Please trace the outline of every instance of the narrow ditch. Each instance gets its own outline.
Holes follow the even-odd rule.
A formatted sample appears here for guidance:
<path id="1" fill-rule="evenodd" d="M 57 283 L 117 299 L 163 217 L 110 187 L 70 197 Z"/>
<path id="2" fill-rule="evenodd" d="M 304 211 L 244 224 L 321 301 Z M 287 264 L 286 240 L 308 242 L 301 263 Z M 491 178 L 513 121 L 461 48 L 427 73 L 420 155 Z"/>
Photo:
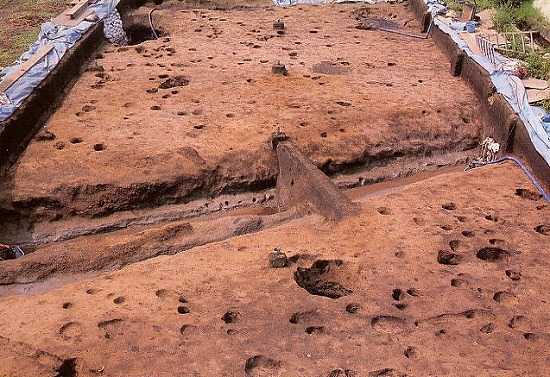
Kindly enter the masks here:
<path id="1" fill-rule="evenodd" d="M 243 193 L 238 195 L 220 196 L 214 199 L 202 199 L 179 205 L 168 205 L 136 211 L 125 211 L 105 217 L 89 219 L 76 218 L 65 221 L 34 223 L 32 238 L 21 245 L 27 254 L 24 258 L 3 262 L 4 271 L 0 281 L 0 297 L 19 294 L 35 294 L 106 272 L 117 270 L 129 264 L 161 255 L 172 255 L 203 245 L 277 226 L 297 217 L 294 211 L 278 212 L 274 190 L 267 190 L 262 193 Z M 432 171 L 422 171 L 402 179 L 397 179 L 370 186 L 362 186 L 345 192 L 348 197 L 357 200 L 363 200 L 367 197 L 385 194 L 400 189 L 408 184 L 462 169 L 461 165 Z"/>
<path id="2" fill-rule="evenodd" d="M 107 184 L 71 187 L 61 187 L 49 196 L 33 197 L 0 205 L 0 242 L 21 245 L 27 254 L 24 258 L 3 263 L 6 269 L 0 280 L 0 296 L 26 290 L 13 287 L 1 293 L 3 288 L 12 285 L 26 285 L 32 293 L 31 285 L 40 283 L 44 290 L 48 285 L 44 281 L 63 276 L 82 276 L 115 270 L 132 263 L 160 255 L 171 255 L 202 245 L 276 226 L 295 217 L 294 212 L 278 213 L 273 189 L 277 178 L 276 163 L 261 173 L 254 173 L 246 178 L 238 173 L 232 177 L 220 166 L 192 177 L 178 177 L 171 180 L 132 184 L 124 187 Z M 377 182 L 391 182 L 392 188 L 397 189 L 409 183 L 398 180 L 428 171 L 430 176 L 438 175 L 441 168 L 464 163 L 476 155 L 478 140 L 473 136 L 468 139 L 443 143 L 433 150 L 432 146 L 423 146 L 413 149 L 382 150 L 374 154 L 365 153 L 349 161 L 337 162 L 328 159 L 318 165 L 322 171 L 332 177 L 334 182 L 342 189 L 365 187 Z M 144 20 L 134 21 L 125 28 L 132 46 L 152 38 L 152 32 Z M 106 234 L 115 235 L 124 233 L 123 241 L 112 245 L 103 245 L 98 237 Z M 232 165 L 240 156 L 225 157 L 225 163 L 235 171 L 247 171 L 246 162 L 237 167 Z M 87 243 L 94 244 L 93 249 L 85 258 L 78 260 L 77 250 L 90 247 Z M 160 37 L 168 34 L 160 28 L 155 30 Z"/>

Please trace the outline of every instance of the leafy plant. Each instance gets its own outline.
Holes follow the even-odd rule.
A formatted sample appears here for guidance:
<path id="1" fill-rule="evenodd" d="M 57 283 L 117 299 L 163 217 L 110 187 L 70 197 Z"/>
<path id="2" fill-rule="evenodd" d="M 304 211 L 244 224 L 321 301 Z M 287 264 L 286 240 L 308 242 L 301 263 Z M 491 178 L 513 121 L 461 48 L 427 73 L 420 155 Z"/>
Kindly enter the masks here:
<path id="1" fill-rule="evenodd" d="M 498 0 L 497 3 L 498 6 L 503 7 L 516 8 L 520 6 L 527 1 L 530 1 L 528 0 Z"/>
<path id="2" fill-rule="evenodd" d="M 514 18 L 513 11 L 509 8 L 505 7 L 501 7 L 496 9 L 492 17 L 494 25 L 497 31 L 502 32 L 506 32 L 513 31 L 514 27 Z"/>
<path id="3" fill-rule="evenodd" d="M 28 49 L 31 44 L 35 42 L 38 36 L 38 30 L 33 29 L 13 36 L 6 47 L 2 46 L 2 49 L 0 49 L 0 66 L 7 66 L 12 64 L 22 53 Z"/>
<path id="4" fill-rule="evenodd" d="M 523 2 L 515 11 L 515 23 L 518 28 L 523 30 L 532 29 L 536 27 L 540 23 L 544 21 L 544 17 L 541 15 L 540 11 L 533 6 L 533 1 Z"/>
<path id="5" fill-rule="evenodd" d="M 546 80 L 550 80 L 550 59 L 545 58 L 544 52 L 525 53 L 519 52 L 514 53 L 508 53 L 507 55 L 512 58 L 520 60 L 526 63 L 529 76 L 534 78 Z"/>
<path id="6" fill-rule="evenodd" d="M 528 69 L 530 76 L 541 79 L 550 80 L 550 60 L 543 58 L 540 54 L 532 53 L 527 56 L 524 61 L 528 64 Z"/>

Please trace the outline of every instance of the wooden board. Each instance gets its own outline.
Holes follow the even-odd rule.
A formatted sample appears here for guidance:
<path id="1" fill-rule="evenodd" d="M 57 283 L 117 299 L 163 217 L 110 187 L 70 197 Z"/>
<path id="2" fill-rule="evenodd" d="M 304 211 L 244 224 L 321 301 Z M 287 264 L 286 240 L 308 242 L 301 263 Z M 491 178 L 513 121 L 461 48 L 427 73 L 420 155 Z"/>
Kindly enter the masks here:
<path id="1" fill-rule="evenodd" d="M 465 4 L 463 10 L 460 20 L 463 21 L 472 21 L 475 14 L 475 6 L 470 4 Z"/>
<path id="2" fill-rule="evenodd" d="M 43 45 L 32 57 L 20 65 L 19 67 L 6 77 L 4 79 L 0 84 L 0 92 L 4 93 L 13 84 L 36 64 L 55 47 L 52 45 Z"/>
<path id="3" fill-rule="evenodd" d="M 529 103 L 533 103 L 546 99 L 550 98 L 550 89 L 541 90 L 531 89 L 526 89 L 527 98 Z"/>
<path id="4" fill-rule="evenodd" d="M 70 19 L 74 19 L 80 13 L 89 5 L 88 0 L 81 0 L 77 3 L 71 8 L 67 11 L 63 13 L 67 15 L 68 15 Z"/>
<path id="5" fill-rule="evenodd" d="M 525 88 L 542 90 L 546 89 L 550 86 L 549 85 L 548 81 L 539 79 L 531 78 L 525 78 L 527 79 L 522 79 L 522 82 Z"/>
<path id="6" fill-rule="evenodd" d="M 75 26 L 81 23 L 87 17 L 94 13 L 93 10 L 89 9 L 76 18 L 72 19 L 67 15 L 68 14 L 62 13 L 59 15 L 54 19 L 53 18 L 53 23 L 57 24 L 58 25 L 71 26 Z"/>

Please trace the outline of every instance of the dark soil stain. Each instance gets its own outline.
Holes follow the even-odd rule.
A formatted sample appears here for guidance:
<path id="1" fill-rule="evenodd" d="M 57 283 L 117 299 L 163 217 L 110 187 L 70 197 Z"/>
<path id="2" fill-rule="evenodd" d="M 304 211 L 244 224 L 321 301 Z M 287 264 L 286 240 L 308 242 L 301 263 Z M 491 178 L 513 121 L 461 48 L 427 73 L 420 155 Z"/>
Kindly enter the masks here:
<path id="1" fill-rule="evenodd" d="M 169 89 L 169 88 L 186 86 L 190 83 L 189 79 L 183 76 L 175 76 L 177 77 L 172 77 L 167 79 L 158 86 L 159 89 Z"/>
<path id="2" fill-rule="evenodd" d="M 310 326 L 306 328 L 305 332 L 308 334 L 312 335 L 323 334 L 325 331 L 324 326 Z"/>
<path id="3" fill-rule="evenodd" d="M 540 199 L 543 197 L 540 193 L 532 191 L 528 189 L 521 188 L 517 188 L 515 192 L 515 195 L 519 196 L 526 199 L 535 201 Z"/>
<path id="4" fill-rule="evenodd" d="M 456 210 L 456 208 L 457 208 L 455 203 L 453 202 L 448 202 L 450 203 L 446 203 L 442 205 L 442 208 L 446 210 Z"/>
<path id="5" fill-rule="evenodd" d="M 318 316 L 316 310 L 310 310 L 308 311 L 293 313 L 290 319 L 289 318 L 289 322 L 295 324 L 307 322 L 316 319 Z"/>
<path id="6" fill-rule="evenodd" d="M 361 307 L 361 305 L 357 303 L 351 303 L 346 306 L 346 312 L 353 314 L 357 313 L 358 309 L 359 311 Z"/>
<path id="7" fill-rule="evenodd" d="M 322 296 L 336 299 L 353 293 L 352 290 L 348 289 L 338 282 L 331 280 L 338 277 L 338 270 L 341 270 L 344 264 L 343 260 L 318 260 L 309 268 L 298 268 L 294 275 L 294 279 L 299 286 L 307 290 L 310 294 Z"/>
<path id="8" fill-rule="evenodd" d="M 463 258 L 458 254 L 445 250 L 439 250 L 437 259 L 438 263 L 445 265 L 458 265 L 460 261 Z"/>
<path id="9" fill-rule="evenodd" d="M 493 323 L 489 323 L 480 328 L 480 332 L 487 334 L 489 334 L 493 332 L 495 327 Z"/>
<path id="10" fill-rule="evenodd" d="M 500 248 L 496 247 L 485 247 L 477 251 L 476 256 L 480 259 L 485 261 L 492 262 L 507 261 L 510 256 L 510 253 Z"/>
<path id="11" fill-rule="evenodd" d="M 548 224 L 543 224 L 539 225 L 534 228 L 537 233 L 544 235 L 550 235 L 550 225 Z"/>
<path id="12" fill-rule="evenodd" d="M 329 373 L 329 377 L 355 377 L 359 376 L 358 373 L 352 370 L 348 369 L 335 369 Z"/>
<path id="13" fill-rule="evenodd" d="M 239 319 L 240 315 L 238 312 L 229 311 L 225 313 L 221 318 L 226 324 L 233 323 L 234 323 Z"/>
<path id="14" fill-rule="evenodd" d="M 505 272 L 506 276 L 510 278 L 512 280 L 517 281 L 521 279 L 521 275 L 522 276 L 520 271 L 512 270 L 506 270 Z"/>
<path id="15" fill-rule="evenodd" d="M 256 355 L 246 360 L 244 369 L 247 376 L 255 377 L 277 375 L 282 366 L 282 362 L 262 355 Z"/>

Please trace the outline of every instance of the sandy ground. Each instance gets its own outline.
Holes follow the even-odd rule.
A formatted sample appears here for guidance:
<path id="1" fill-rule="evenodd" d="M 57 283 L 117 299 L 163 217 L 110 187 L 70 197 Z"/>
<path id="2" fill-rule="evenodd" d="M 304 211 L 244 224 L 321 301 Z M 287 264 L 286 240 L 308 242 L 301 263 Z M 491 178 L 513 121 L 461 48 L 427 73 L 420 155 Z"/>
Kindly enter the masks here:
<path id="1" fill-rule="evenodd" d="M 161 8 L 154 13 L 158 27 L 169 35 L 131 47 L 106 46 L 46 125 L 54 140 L 35 140 L 1 186 L 2 207 L 30 221 L 23 230 L 18 221 L 2 219 L 2 237 L 25 241 L 90 231 L 89 235 L 40 244 L 26 257 L 3 262 L 0 286 L 0 376 L 544 376 L 550 364 L 549 299 L 550 264 L 545 256 L 550 235 L 550 205 L 542 200 L 522 171 L 511 162 L 467 171 L 455 170 L 416 182 L 346 192 L 362 210 L 336 224 L 315 214 L 299 218 L 294 211 L 277 212 L 269 188 L 277 174 L 277 160 L 268 143 L 277 123 L 315 163 L 329 172 L 344 168 L 362 182 L 455 164 L 475 155 L 484 124 L 476 116 L 479 104 L 465 84 L 449 74 L 449 65 L 432 40 L 410 39 L 376 30 L 357 29 L 356 14 L 398 23 L 403 30 L 418 33 L 419 25 L 405 5 L 368 7 L 347 4 L 336 6 L 257 7 L 226 11 Z M 269 255 L 277 247 L 290 259 L 287 268 L 269 268 Z M 287 65 L 289 76 L 272 75 L 271 66 L 279 59 Z M 272 25 L 279 17 L 288 26 L 279 37 Z M 210 207 L 218 213 L 182 220 L 182 213 L 207 214 Z M 140 21 L 150 8 L 141 8 L 132 17 Z"/>
<path id="2" fill-rule="evenodd" d="M 550 222 L 550 206 L 534 196 L 516 194 L 516 189 L 531 189 L 531 184 L 516 165 L 507 164 L 445 175 L 404 187 L 401 191 L 360 201 L 363 213 L 336 224 L 311 215 L 276 228 L 199 247 L 174 256 L 163 256 L 132 265 L 119 271 L 38 295 L 9 297 L 2 299 L 0 333 L 2 362 L 0 374 L 12 376 L 47 375 L 64 360 L 75 358 L 78 375 L 132 376 L 347 376 L 543 376 L 550 361 L 550 334 L 547 330 L 550 268 L 546 255 Z M 295 282 L 296 273 L 309 276 L 318 295 L 336 287 L 345 295 L 336 299 L 310 294 Z M 268 268 L 268 254 L 277 246 L 293 261 L 291 267 L 276 269 Z M 318 263 L 316 273 L 308 274 L 313 262 L 325 260 L 333 262 Z M 79 240 L 85 249 L 88 239 Z"/>

